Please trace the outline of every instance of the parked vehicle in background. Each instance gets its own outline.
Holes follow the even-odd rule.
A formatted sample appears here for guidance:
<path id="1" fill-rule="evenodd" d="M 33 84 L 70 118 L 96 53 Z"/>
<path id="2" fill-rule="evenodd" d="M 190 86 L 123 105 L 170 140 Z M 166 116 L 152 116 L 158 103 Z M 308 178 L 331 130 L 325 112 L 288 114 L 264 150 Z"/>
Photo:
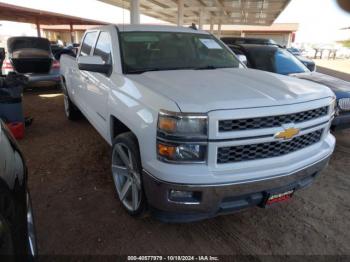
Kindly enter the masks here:
<path id="1" fill-rule="evenodd" d="M 0 68 L 2 68 L 2 65 L 5 58 L 5 49 L 0 47 Z M 0 74 L 1 76 L 1 71 Z"/>
<path id="2" fill-rule="evenodd" d="M 287 52 L 288 51 L 294 55 L 297 56 L 302 56 L 302 51 L 300 49 L 293 47 L 289 47 L 291 48 L 287 48 Z"/>
<path id="3" fill-rule="evenodd" d="M 273 39 L 255 38 L 233 37 L 224 37 L 220 39 L 226 44 L 229 45 L 252 44 L 263 45 L 269 45 L 281 47 L 281 48 L 285 48 L 276 43 Z M 310 71 L 315 71 L 316 69 L 316 65 L 314 61 L 306 57 L 302 56 L 301 51 L 295 48 L 287 48 L 286 50 L 293 54 L 296 58 L 302 62 Z"/>
<path id="4" fill-rule="evenodd" d="M 337 105 L 335 117 L 333 121 L 333 128 L 346 128 L 350 127 L 350 82 L 345 81 L 328 75 L 316 72 L 311 72 L 305 65 L 284 49 L 277 46 L 256 45 L 242 44 L 240 45 L 230 45 L 229 47 L 237 54 L 244 55 L 246 58 L 248 67 L 280 74 L 287 75 L 321 84 L 327 86 L 335 93 L 337 100 Z"/>
<path id="5" fill-rule="evenodd" d="M 259 38 L 255 38 L 237 37 L 222 37 L 221 39 L 224 43 L 228 45 L 241 44 L 256 44 L 273 45 L 278 45 L 275 41 L 271 39 Z"/>
<path id="6" fill-rule="evenodd" d="M 73 57 L 76 57 L 77 51 L 78 53 L 78 48 L 73 45 L 68 45 L 70 46 L 65 47 L 60 50 L 57 51 L 54 55 L 55 59 L 59 61 L 62 55 L 64 54 L 69 55 Z"/>
<path id="7" fill-rule="evenodd" d="M 35 233 L 34 227 L 31 202 L 27 186 L 27 168 L 22 154 L 16 142 L 0 118 L 0 256 L 6 261 L 33 261 L 37 253 Z M 4 255 L 13 257 L 13 260 L 8 257 L 3 257 Z"/>
<path id="8" fill-rule="evenodd" d="M 136 216 L 144 212 L 147 206 L 155 216 L 164 221 L 192 221 L 234 211 L 251 206 L 267 206 L 290 198 L 294 191 L 309 185 L 325 166 L 334 149 L 335 141 L 329 130 L 334 111 L 334 95 L 328 88 L 312 82 L 246 68 L 225 45 L 207 32 L 188 28 L 164 26 L 129 25 L 117 26 L 112 25 L 86 31 L 77 59 L 66 55 L 61 56 L 61 67 L 66 116 L 72 120 L 83 114 L 112 147 L 112 173 L 117 194 L 123 206 L 131 215 Z"/>
<path id="9" fill-rule="evenodd" d="M 10 72 L 14 71 L 14 65 L 17 69 L 16 72 L 24 74 L 29 78 L 29 82 L 28 87 L 53 86 L 59 87 L 60 81 L 60 65 L 59 61 L 55 60 L 51 51 L 50 43 L 46 38 L 28 37 L 14 37 L 8 39 L 8 54 L 2 66 L 2 74 L 6 75 Z M 19 60 L 21 61 L 18 67 L 14 64 Z M 34 69 L 37 73 L 31 73 Z"/>
<path id="10" fill-rule="evenodd" d="M 316 65 L 314 61 L 310 59 L 305 57 L 302 55 L 302 51 L 299 49 L 294 47 L 290 47 L 290 48 L 285 49 L 292 54 L 299 60 L 311 71 L 316 71 Z"/>
<path id="11" fill-rule="evenodd" d="M 51 42 L 51 47 L 50 45 L 52 53 L 56 60 L 60 60 L 56 58 L 56 56 L 59 52 L 60 54 L 64 48 L 64 47 L 57 44 L 52 44 Z"/>

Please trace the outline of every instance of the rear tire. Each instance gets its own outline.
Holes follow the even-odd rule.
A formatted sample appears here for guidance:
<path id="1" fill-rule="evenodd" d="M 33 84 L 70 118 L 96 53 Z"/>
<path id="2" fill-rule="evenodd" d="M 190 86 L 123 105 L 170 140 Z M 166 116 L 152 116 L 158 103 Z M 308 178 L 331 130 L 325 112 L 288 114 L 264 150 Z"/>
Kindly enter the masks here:
<path id="1" fill-rule="evenodd" d="M 118 135 L 113 141 L 112 162 L 112 174 L 115 187 L 118 197 L 125 210 L 132 216 L 138 217 L 144 214 L 146 210 L 146 203 L 147 203 L 143 188 L 142 179 L 141 175 L 142 171 L 140 155 L 137 139 L 133 133 L 129 132 Z"/>
<path id="2" fill-rule="evenodd" d="M 82 118 L 82 115 L 80 111 L 74 104 L 69 97 L 67 89 L 65 83 L 62 81 L 61 85 L 64 97 L 64 107 L 66 116 L 69 120 L 73 121 L 78 120 Z"/>

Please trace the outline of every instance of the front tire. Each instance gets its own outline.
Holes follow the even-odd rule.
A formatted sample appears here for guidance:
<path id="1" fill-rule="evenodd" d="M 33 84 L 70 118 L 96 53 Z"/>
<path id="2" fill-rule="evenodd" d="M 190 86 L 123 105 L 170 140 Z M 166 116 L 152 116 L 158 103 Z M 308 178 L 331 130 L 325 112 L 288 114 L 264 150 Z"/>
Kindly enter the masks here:
<path id="1" fill-rule="evenodd" d="M 143 188 L 141 174 L 142 170 L 139 149 L 137 140 L 134 134 L 128 132 L 119 135 L 113 140 L 112 161 L 112 172 L 115 188 L 120 201 L 126 211 L 132 216 L 140 216 L 146 211 L 146 200 Z"/>

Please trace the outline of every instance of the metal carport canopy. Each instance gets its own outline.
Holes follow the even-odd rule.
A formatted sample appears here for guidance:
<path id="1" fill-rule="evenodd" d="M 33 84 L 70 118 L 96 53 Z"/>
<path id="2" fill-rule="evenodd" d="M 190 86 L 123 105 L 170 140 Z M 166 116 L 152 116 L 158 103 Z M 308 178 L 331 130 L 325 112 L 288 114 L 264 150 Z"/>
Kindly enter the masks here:
<path id="1" fill-rule="evenodd" d="M 201 27 L 205 24 L 232 24 L 255 25 L 271 25 L 278 16 L 284 10 L 291 0 L 98 0 L 106 3 L 130 10 L 131 23 L 139 23 L 140 19 L 140 13 L 152 17 L 168 22 L 180 25 L 193 23 L 197 24 Z"/>

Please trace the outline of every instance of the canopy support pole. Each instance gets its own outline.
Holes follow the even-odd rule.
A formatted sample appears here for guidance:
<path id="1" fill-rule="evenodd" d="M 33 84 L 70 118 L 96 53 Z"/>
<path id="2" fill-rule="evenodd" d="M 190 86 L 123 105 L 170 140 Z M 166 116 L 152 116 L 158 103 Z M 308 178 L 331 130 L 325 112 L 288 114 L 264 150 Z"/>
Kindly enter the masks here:
<path id="1" fill-rule="evenodd" d="M 212 17 L 211 16 L 210 23 L 210 33 L 213 34 L 214 30 L 214 22 Z"/>
<path id="2" fill-rule="evenodd" d="M 202 8 L 199 13 L 199 29 L 202 30 L 203 29 L 204 19 L 204 12 Z"/>
<path id="3" fill-rule="evenodd" d="M 74 36 L 73 25 L 71 21 L 70 26 L 70 32 L 71 42 L 73 45 L 74 41 Z"/>
<path id="4" fill-rule="evenodd" d="M 130 3 L 130 23 L 133 24 L 140 24 L 140 0 L 131 0 Z"/>
<path id="5" fill-rule="evenodd" d="M 40 37 L 41 37 L 41 32 L 40 23 L 38 18 L 36 18 L 36 22 L 37 36 Z"/>
<path id="6" fill-rule="evenodd" d="M 177 25 L 179 26 L 183 26 L 184 10 L 184 0 L 179 0 L 177 1 L 178 7 L 177 21 Z"/>
<path id="7" fill-rule="evenodd" d="M 221 38 L 221 28 L 222 24 L 221 26 L 221 20 L 218 25 L 218 38 Z"/>

